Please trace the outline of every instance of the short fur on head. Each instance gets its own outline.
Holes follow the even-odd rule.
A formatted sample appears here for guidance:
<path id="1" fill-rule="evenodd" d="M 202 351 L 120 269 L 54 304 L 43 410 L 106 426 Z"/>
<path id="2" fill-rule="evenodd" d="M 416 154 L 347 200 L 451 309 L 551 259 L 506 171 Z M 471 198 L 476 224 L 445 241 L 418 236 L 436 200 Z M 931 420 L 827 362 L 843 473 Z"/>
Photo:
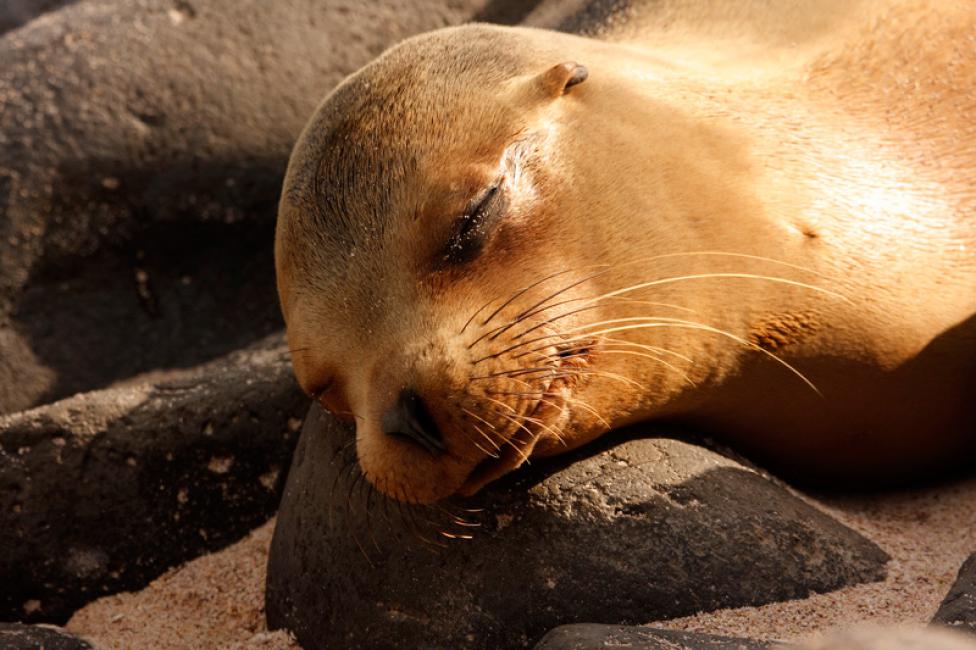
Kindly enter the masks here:
<path id="1" fill-rule="evenodd" d="M 820 477 L 883 475 L 946 460 L 973 428 L 962 397 L 976 372 L 957 339 L 933 348 L 938 337 L 976 312 L 976 268 L 971 257 L 929 255 L 912 266 L 911 282 L 896 281 L 882 259 L 900 263 L 921 251 L 976 241 L 973 225 L 958 217 L 973 191 L 943 194 L 919 182 L 914 160 L 852 111 L 885 109 L 876 97 L 853 97 L 850 114 L 838 114 L 819 58 L 808 63 L 822 75 L 814 78 L 796 64 L 747 74 L 731 63 L 726 75 L 665 54 L 539 30 L 472 25 L 433 32 L 403 42 L 343 82 L 321 105 L 294 149 L 283 188 L 276 239 L 278 285 L 296 374 L 303 388 L 337 415 L 355 421 L 359 464 L 372 485 L 397 500 L 428 503 L 456 493 L 470 494 L 529 458 L 574 448 L 613 428 L 649 418 L 679 418 L 725 434 L 762 457 Z M 912 151 L 948 146 L 930 120 L 911 142 Z M 956 156 L 946 184 L 976 169 L 976 161 Z M 841 82 L 862 67 L 843 68 L 844 40 L 830 63 Z M 891 314 L 925 314 L 893 322 Z M 869 238 L 883 224 L 886 237 Z"/>
<path id="2" fill-rule="evenodd" d="M 498 469 L 485 472 L 491 478 L 527 458 L 540 435 L 535 431 L 505 445 L 525 425 L 524 400 L 485 393 L 471 381 L 473 355 L 488 352 L 487 343 L 467 349 L 483 330 L 463 321 L 511 281 L 496 272 L 504 259 L 537 254 L 532 245 L 539 240 L 540 180 L 553 102 L 565 101 L 587 77 L 586 68 L 574 62 L 560 62 L 542 48 L 534 50 L 505 30 L 474 26 L 414 39 L 392 50 L 343 83 L 327 98 L 299 141 L 289 167 L 281 204 L 276 246 L 280 293 L 298 378 L 309 393 L 322 396 L 335 412 L 351 414 L 357 421 L 360 461 L 366 475 L 384 492 L 408 501 L 430 501 L 458 491 L 485 457 L 499 456 Z M 406 387 L 419 393 L 445 436 L 446 453 L 440 458 L 377 431 L 386 411 Z M 495 183 L 507 221 L 490 234 L 490 252 L 460 265 L 451 261 L 450 238 L 473 200 Z M 382 351 L 374 358 L 344 356 L 347 350 Z M 497 363 L 482 362 L 477 371 L 499 370 Z M 536 269 L 545 272 L 550 263 L 539 257 Z M 511 413 L 493 417 L 493 408 L 508 408 Z M 406 468 L 403 472 L 373 469 L 378 466 Z M 327 349 L 324 338 L 334 339 L 336 347 Z M 471 481 L 472 491 L 485 480 Z"/>

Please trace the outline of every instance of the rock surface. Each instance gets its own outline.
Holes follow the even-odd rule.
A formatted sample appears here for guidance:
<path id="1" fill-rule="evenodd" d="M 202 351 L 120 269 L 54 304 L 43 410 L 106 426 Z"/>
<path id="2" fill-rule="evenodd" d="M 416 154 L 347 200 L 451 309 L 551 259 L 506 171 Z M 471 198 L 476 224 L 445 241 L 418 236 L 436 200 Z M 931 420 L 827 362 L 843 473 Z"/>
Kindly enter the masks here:
<path id="1" fill-rule="evenodd" d="M 27 625 L 16 623 L 0 623 L 0 647 L 4 650 L 92 650 L 92 645 L 55 627 Z"/>
<path id="2" fill-rule="evenodd" d="M 945 625 L 976 634 L 976 552 L 965 561 L 960 569 L 956 581 L 940 606 L 933 620 L 934 623 Z"/>
<path id="3" fill-rule="evenodd" d="M 591 448 L 530 467 L 492 485 L 473 499 L 417 509 L 388 501 L 369 487 L 355 465 L 350 432 L 313 406 L 295 454 L 270 553 L 266 607 L 270 627 L 291 629 L 307 650 L 319 648 L 474 648 L 529 647 L 556 625 L 587 621 L 627 625 L 708 610 L 796 598 L 884 577 L 887 555 L 872 543 L 812 507 L 768 479 L 710 451 L 670 439 L 605 441 L 606 449 Z"/>
<path id="4" fill-rule="evenodd" d="M 620 647 L 632 650 L 766 650 L 771 646 L 767 643 L 746 639 L 638 626 L 616 626 L 589 624 L 576 624 L 558 627 L 550 632 L 535 646 L 535 650 L 604 650 L 609 647 Z"/>
<path id="5" fill-rule="evenodd" d="M 64 622 L 77 606 L 107 593 L 142 587 L 169 567 L 234 541 L 274 514 L 302 416 L 309 402 L 295 385 L 285 350 L 277 347 L 241 353 L 179 379 L 85 394 L 23 413 L 0 417 L 0 549 L 0 619 Z"/>

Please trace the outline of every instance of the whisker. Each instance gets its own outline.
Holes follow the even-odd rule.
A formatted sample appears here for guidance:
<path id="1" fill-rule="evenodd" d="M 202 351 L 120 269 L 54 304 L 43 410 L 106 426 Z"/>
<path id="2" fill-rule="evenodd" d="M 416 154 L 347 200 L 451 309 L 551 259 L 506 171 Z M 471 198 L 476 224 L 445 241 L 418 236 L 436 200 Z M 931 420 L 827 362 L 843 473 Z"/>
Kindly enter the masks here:
<path id="1" fill-rule="evenodd" d="M 566 286 L 543 299 L 519 314 L 507 325 L 499 330 L 489 338 L 494 341 L 503 333 L 523 320 L 531 315 L 532 311 L 554 298 L 584 283 L 602 275 L 609 271 L 611 267 L 608 267 L 596 273 L 583 278 Z"/>
<path id="2" fill-rule="evenodd" d="M 761 280 L 803 288 L 825 294 L 838 299 L 847 300 L 844 296 L 836 292 L 803 282 L 773 276 L 745 273 L 704 273 L 681 276 L 675 276 L 639 283 L 626 287 L 608 292 L 593 300 L 603 299 L 646 288 L 672 283 L 695 280 L 710 279 L 738 279 Z"/>
<path id="3" fill-rule="evenodd" d="M 559 333 L 554 333 L 546 335 L 515 344 L 496 353 L 487 356 L 477 360 L 471 365 L 476 365 L 484 361 L 500 357 L 507 353 L 524 346 L 546 340 L 560 337 Z"/>
<path id="4" fill-rule="evenodd" d="M 568 397 L 566 401 L 581 406 L 593 415 L 608 429 L 612 428 L 609 422 L 600 415 L 599 412 L 590 405 L 578 397 Z"/>
<path id="5" fill-rule="evenodd" d="M 682 377 L 690 386 L 695 387 L 697 386 L 686 373 L 672 364 L 664 360 L 657 356 L 643 352 L 631 350 L 601 349 L 601 354 L 615 354 L 636 356 L 649 359 L 657 362 L 681 375 Z M 577 354 L 559 357 L 561 359 L 572 358 L 584 356 L 588 356 L 588 354 L 581 353 Z"/>
<path id="6" fill-rule="evenodd" d="M 554 273 L 539 280 L 519 290 L 493 312 L 489 316 L 482 324 L 482 327 L 486 325 L 506 307 L 511 304 L 520 297 L 533 288 L 540 285 L 549 280 L 572 271 L 572 269 L 564 269 L 564 270 Z"/>
<path id="7" fill-rule="evenodd" d="M 462 406 L 462 411 L 473 417 L 477 419 L 489 427 L 493 430 L 496 430 L 495 426 L 491 423 L 476 413 Z"/>
<path id="8" fill-rule="evenodd" d="M 659 255 L 622 262 L 617 264 L 618 267 L 645 263 L 662 259 L 679 257 L 702 256 L 708 256 L 727 257 L 768 262 L 798 270 L 822 277 L 826 278 L 829 277 L 811 268 L 795 264 L 774 258 L 749 254 L 723 251 L 706 250 L 704 251 L 691 251 L 659 254 Z"/>
<path id="9" fill-rule="evenodd" d="M 494 379 L 502 377 L 512 377 L 544 371 L 552 370 L 553 366 L 537 366 L 539 367 L 520 368 L 516 368 L 508 370 L 499 371 L 486 375 L 469 377 L 469 381 L 480 380 Z"/>
<path id="10" fill-rule="evenodd" d="M 520 338 L 528 333 L 562 318 L 584 311 L 603 307 L 602 301 L 606 299 L 602 297 L 587 296 L 568 299 L 538 309 L 526 315 L 526 318 L 560 306 L 576 302 L 589 301 L 587 305 L 581 308 L 559 314 L 528 329 L 512 337 L 512 340 Z M 645 305 L 669 308 L 694 314 L 695 310 L 670 303 L 657 302 L 625 297 L 615 296 L 611 298 L 617 302 L 626 302 Z M 601 301 L 599 304 L 591 304 L 597 301 Z"/>
<path id="11" fill-rule="evenodd" d="M 476 424 L 472 424 L 476 431 L 494 448 L 496 452 L 500 450 L 500 446 L 499 446 L 483 431 Z M 499 457 L 497 453 L 485 452 L 487 454 L 497 459 Z"/>
<path id="12" fill-rule="evenodd" d="M 599 371 L 590 369 L 572 368 L 568 368 L 559 371 L 553 374 L 553 379 L 560 378 L 578 376 L 591 376 L 604 377 L 617 380 L 634 386 L 642 390 L 646 390 L 646 387 L 642 384 L 625 376 L 605 371 Z"/>
<path id="13" fill-rule="evenodd" d="M 821 392 L 806 376 L 793 366 L 778 356 L 767 350 L 734 334 L 705 324 L 679 320 L 655 319 L 655 322 L 647 322 L 630 325 L 624 325 L 595 332 L 587 332 L 587 336 L 597 336 L 607 333 L 640 329 L 663 328 L 677 328 L 694 329 L 719 334 L 737 342 L 751 349 L 758 351 L 772 359 L 790 371 L 805 383 L 819 396 L 823 396 Z M 619 321 L 625 321 L 631 319 L 615 319 Z"/>

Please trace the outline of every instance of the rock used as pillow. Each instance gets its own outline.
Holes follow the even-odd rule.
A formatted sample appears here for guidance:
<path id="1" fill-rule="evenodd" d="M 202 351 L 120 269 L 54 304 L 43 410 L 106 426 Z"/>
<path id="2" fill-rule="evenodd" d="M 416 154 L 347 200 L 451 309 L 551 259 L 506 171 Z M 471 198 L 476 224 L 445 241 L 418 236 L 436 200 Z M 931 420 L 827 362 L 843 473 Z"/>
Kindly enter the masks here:
<path id="1" fill-rule="evenodd" d="M 602 449 L 592 447 L 528 467 L 487 488 L 474 498 L 417 508 L 390 501 L 372 489 L 357 470 L 352 432 L 314 406 L 308 417 L 292 465 L 269 557 L 266 608 L 270 627 L 291 629 L 305 648 L 476 648 L 529 647 L 557 625 L 578 622 L 631 624 L 722 608 L 780 601 L 883 578 L 888 557 L 878 547 L 763 476 L 707 449 L 671 439 L 608 440 Z"/>

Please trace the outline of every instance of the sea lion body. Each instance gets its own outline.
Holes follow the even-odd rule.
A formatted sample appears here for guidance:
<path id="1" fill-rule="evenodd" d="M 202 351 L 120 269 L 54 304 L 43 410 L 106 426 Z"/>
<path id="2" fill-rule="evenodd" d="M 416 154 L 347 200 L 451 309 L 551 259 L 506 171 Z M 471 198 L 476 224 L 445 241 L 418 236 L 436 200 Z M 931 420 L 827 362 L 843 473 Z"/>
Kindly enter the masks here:
<path id="1" fill-rule="evenodd" d="M 356 419 L 359 463 L 373 486 L 398 499 L 421 502 L 473 491 L 534 455 L 559 454 L 620 426 L 652 419 L 686 421 L 726 439 L 785 473 L 817 481 L 898 479 L 941 465 L 974 449 L 976 372 L 976 11 L 966 3 L 914 2 L 811 6 L 765 42 L 727 20 L 723 27 L 665 16 L 611 42 L 533 29 L 468 26 L 417 36 L 391 50 L 339 86 L 320 107 L 293 151 L 281 201 L 276 248 L 279 289 L 298 381 L 334 411 Z M 789 26 L 809 39 L 792 44 Z"/>

